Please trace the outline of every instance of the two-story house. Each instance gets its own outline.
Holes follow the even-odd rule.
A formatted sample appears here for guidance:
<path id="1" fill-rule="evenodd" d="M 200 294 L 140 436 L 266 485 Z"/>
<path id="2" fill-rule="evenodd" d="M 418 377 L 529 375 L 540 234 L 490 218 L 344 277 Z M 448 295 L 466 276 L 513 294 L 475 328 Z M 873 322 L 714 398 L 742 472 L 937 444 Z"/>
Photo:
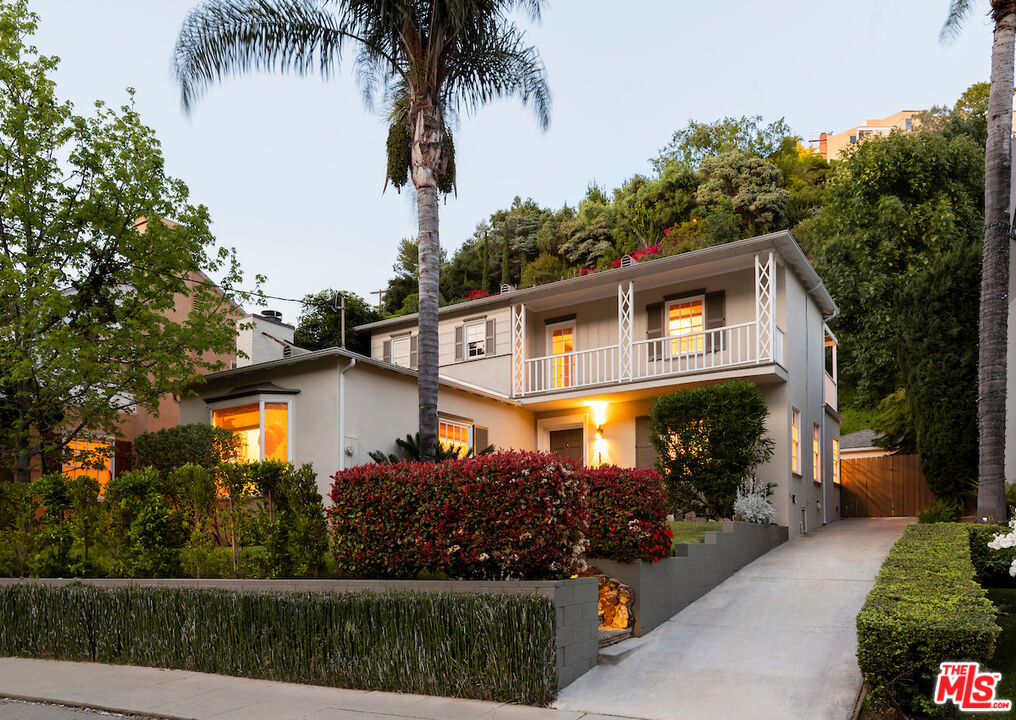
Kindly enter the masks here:
<path id="1" fill-rule="evenodd" d="M 491 443 L 501 448 L 553 450 L 588 464 L 652 467 L 656 457 L 648 432 L 648 412 L 658 395 L 740 377 L 757 385 L 769 405 L 768 430 L 776 445 L 775 457 L 758 472 L 763 479 L 776 484 L 774 503 L 779 521 L 798 533 L 839 518 L 839 416 L 836 411 L 836 341 L 824 322 L 837 312 L 832 299 L 791 234 L 782 232 L 640 263 L 624 261 L 619 268 L 440 308 L 440 441 L 466 447 Z M 207 376 L 198 397 L 183 399 L 180 422 L 227 423 L 232 408 L 245 407 L 261 437 L 267 432 L 268 408 L 285 402 L 288 423 L 287 460 L 315 463 L 323 493 L 334 470 L 369 461 L 369 450 L 394 451 L 394 437 L 416 431 L 417 315 L 407 315 L 360 326 L 372 335 L 370 359 L 337 348 L 279 358 Z"/>

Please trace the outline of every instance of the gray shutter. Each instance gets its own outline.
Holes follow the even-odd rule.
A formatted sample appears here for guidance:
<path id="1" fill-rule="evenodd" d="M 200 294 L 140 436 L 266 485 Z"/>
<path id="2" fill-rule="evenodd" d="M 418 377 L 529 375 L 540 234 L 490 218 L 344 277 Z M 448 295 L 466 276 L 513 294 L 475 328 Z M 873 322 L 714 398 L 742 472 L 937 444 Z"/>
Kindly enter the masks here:
<path id="1" fill-rule="evenodd" d="M 415 334 L 410 336 L 410 368 L 417 369 L 418 365 L 418 335 Z"/>
<path id="2" fill-rule="evenodd" d="M 636 442 L 635 446 L 636 468 L 641 469 L 654 469 L 657 457 L 657 452 L 651 440 L 649 427 L 651 419 L 647 416 L 636 417 Z"/>
<path id="3" fill-rule="evenodd" d="M 647 320 L 647 339 L 654 339 L 663 337 L 663 327 L 664 303 L 654 303 L 646 306 Z M 653 362 L 656 358 L 656 344 L 650 344 L 647 346 L 648 354 L 648 360 Z"/>
<path id="4" fill-rule="evenodd" d="M 474 426 L 473 433 L 473 438 L 474 456 L 477 455 L 488 446 L 489 442 L 488 437 L 488 428 L 479 426 Z"/>
<path id="5" fill-rule="evenodd" d="M 704 312 L 704 325 L 706 330 L 710 330 L 723 327 L 725 323 L 725 295 L 724 291 L 705 293 Z M 724 349 L 723 334 L 708 334 L 706 348 L 707 352 L 721 351 Z"/>
<path id="6" fill-rule="evenodd" d="M 463 341 L 464 325 L 457 325 L 455 328 L 455 355 L 454 357 L 455 361 L 462 361 L 464 357 L 463 346 Z"/>
<path id="7" fill-rule="evenodd" d="M 486 320 L 486 331 L 485 352 L 485 356 L 492 356 L 496 354 L 496 337 L 495 333 L 496 329 L 495 323 L 495 319 L 491 318 Z"/>
<path id="8" fill-rule="evenodd" d="M 392 359 L 391 348 L 391 342 L 392 341 L 388 340 L 383 341 L 382 358 L 384 362 L 391 363 Z"/>

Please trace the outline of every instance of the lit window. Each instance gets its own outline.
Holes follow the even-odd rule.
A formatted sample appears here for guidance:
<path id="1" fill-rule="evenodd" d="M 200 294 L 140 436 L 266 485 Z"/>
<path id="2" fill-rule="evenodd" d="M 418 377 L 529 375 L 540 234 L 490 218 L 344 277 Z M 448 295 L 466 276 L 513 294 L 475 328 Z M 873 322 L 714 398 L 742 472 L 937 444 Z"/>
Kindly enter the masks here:
<path id="1" fill-rule="evenodd" d="M 821 483 L 820 450 L 820 430 L 818 424 L 813 425 L 813 481 L 817 483 Z"/>
<path id="2" fill-rule="evenodd" d="M 691 352 L 701 352 L 704 347 L 704 300 L 700 297 L 671 302 L 667 306 L 667 335 L 676 339 L 672 341 L 672 351 L 674 355 Z"/>
<path id="3" fill-rule="evenodd" d="M 212 414 L 212 426 L 228 429 L 241 437 L 239 461 L 274 460 L 289 461 L 288 425 L 289 402 L 263 402 L 216 410 Z"/>
<path id="4" fill-rule="evenodd" d="M 840 476 L 840 453 L 839 438 L 835 436 L 832 440 L 833 465 L 832 470 L 833 480 L 834 484 L 840 484 L 841 481 Z"/>
<path id="5" fill-rule="evenodd" d="M 445 446 L 449 446 L 458 449 L 461 457 L 468 451 L 470 440 L 470 425 L 445 419 L 439 419 L 439 441 Z"/>
<path id="6" fill-rule="evenodd" d="M 562 355 L 565 357 L 555 357 L 551 359 L 552 388 L 564 388 L 572 386 L 572 371 L 574 358 L 571 354 L 574 350 L 574 326 L 566 326 L 551 330 L 550 340 L 551 350 L 551 355 L 556 356 Z"/>
<path id="7" fill-rule="evenodd" d="M 800 425 L 800 413 L 796 408 L 792 412 L 792 434 L 791 438 L 792 452 L 792 470 L 794 474 L 801 475 L 801 448 Z"/>
<path id="8" fill-rule="evenodd" d="M 478 358 L 485 356 L 486 336 L 486 324 L 484 319 L 464 324 L 465 358 Z"/>
<path id="9" fill-rule="evenodd" d="M 391 340 L 391 356 L 393 364 L 408 368 L 411 367 L 411 340 L 409 336 L 405 336 Z"/>
<path id="10" fill-rule="evenodd" d="M 73 439 L 67 444 L 68 460 L 62 467 L 62 473 L 71 478 L 86 476 L 94 478 L 99 482 L 99 494 L 103 495 L 106 486 L 111 478 L 112 466 L 112 446 L 106 442 L 83 439 Z"/>

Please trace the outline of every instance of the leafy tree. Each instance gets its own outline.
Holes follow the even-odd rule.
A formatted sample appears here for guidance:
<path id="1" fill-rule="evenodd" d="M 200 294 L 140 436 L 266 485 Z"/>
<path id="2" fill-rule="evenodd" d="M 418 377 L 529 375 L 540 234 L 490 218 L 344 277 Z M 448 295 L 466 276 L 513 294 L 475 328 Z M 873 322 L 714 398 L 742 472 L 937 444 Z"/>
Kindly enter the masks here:
<path id="1" fill-rule="evenodd" d="M 352 329 L 356 326 L 380 320 L 382 316 L 379 311 L 356 293 L 346 292 L 344 300 L 345 306 L 345 338 L 343 343 L 342 330 L 342 297 L 335 291 L 330 289 L 304 296 L 302 310 L 294 336 L 295 344 L 306 349 L 315 350 L 344 346 L 351 351 L 370 356 L 370 333 L 362 333 Z"/>
<path id="2" fill-rule="evenodd" d="M 541 126 L 548 126 L 550 99 L 542 61 L 509 14 L 522 7 L 538 18 L 541 0 L 395 0 L 379 4 L 370 0 L 336 0 L 327 4 L 311 0 L 214 0 L 194 9 L 185 20 L 176 45 L 176 66 L 186 107 L 208 84 L 240 70 L 292 70 L 302 75 L 320 71 L 326 78 L 338 64 L 348 44 L 354 46 L 356 68 L 368 99 L 379 95 L 389 101 L 391 125 L 387 144 L 388 178 L 398 187 L 411 180 L 417 192 L 420 252 L 419 295 L 419 400 L 422 458 L 433 461 L 437 444 L 439 258 L 438 191 L 450 192 L 454 184 L 454 146 L 446 124 L 460 111 L 473 111 L 492 99 L 515 96 L 533 107 Z"/>
<path id="3" fill-rule="evenodd" d="M 0 297 L 4 298 L 0 332 L 0 462 L 27 482 L 33 466 L 49 470 L 58 467 L 70 441 L 84 433 L 116 434 L 120 414 L 141 407 L 156 413 L 160 397 L 182 391 L 204 372 L 222 368 L 206 354 L 232 352 L 236 343 L 231 288 L 242 279 L 233 254 L 223 247 L 216 250 L 207 209 L 190 204 L 186 185 L 165 173 L 165 162 L 153 131 L 144 125 L 131 103 L 115 111 L 98 102 L 91 117 L 76 116 L 71 105 L 58 99 L 51 76 L 58 63 L 24 44 L 38 23 L 23 0 L 0 2 L 0 51 L 4 58 L 4 80 L 0 87 L 0 188 Z M 195 308 L 179 322 L 168 317 L 179 295 L 193 295 Z M 210 285 L 204 273 L 221 273 L 223 291 Z"/>
<path id="4" fill-rule="evenodd" d="M 567 274 L 567 270 L 560 258 L 549 253 L 542 253 L 532 262 L 528 264 L 523 272 L 520 287 L 525 288 L 556 281 L 561 279 Z"/>
<path id="5" fill-rule="evenodd" d="M 750 235 L 761 234 L 785 227 L 786 208 L 791 194 L 782 187 L 783 178 L 778 168 L 769 161 L 735 150 L 703 159 L 700 169 L 703 179 L 695 194 L 696 202 L 708 208 L 711 204 L 729 200 L 729 207 L 741 220 L 742 225 Z"/>
<path id="6" fill-rule="evenodd" d="M 989 0 L 994 25 L 985 153 L 984 220 L 979 325 L 978 394 L 979 460 L 978 516 L 994 522 L 1006 518 L 1004 463 L 1005 453 L 1006 396 L 1010 246 L 1013 232 L 1010 215 L 1012 108 L 1016 43 L 1016 0 Z M 942 31 L 942 37 L 957 33 L 974 5 L 973 0 L 951 0 L 949 14 Z"/>
<path id="7" fill-rule="evenodd" d="M 671 140 L 652 162 L 658 173 L 668 164 L 675 161 L 696 168 L 703 159 L 733 151 L 740 151 L 760 157 L 768 157 L 778 150 L 783 139 L 793 134 L 783 118 L 765 125 L 760 115 L 739 117 L 724 117 L 711 123 L 704 123 L 691 120 L 686 127 L 675 132 Z"/>

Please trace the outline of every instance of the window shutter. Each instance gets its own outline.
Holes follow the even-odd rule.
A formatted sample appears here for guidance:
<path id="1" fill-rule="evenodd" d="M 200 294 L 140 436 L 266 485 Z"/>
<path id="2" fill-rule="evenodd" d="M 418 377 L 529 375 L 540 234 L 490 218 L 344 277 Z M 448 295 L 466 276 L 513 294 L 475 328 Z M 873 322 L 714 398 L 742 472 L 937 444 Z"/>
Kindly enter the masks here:
<path id="1" fill-rule="evenodd" d="M 383 341 L 382 357 L 383 361 L 387 363 L 392 363 L 391 343 L 390 339 Z"/>
<path id="2" fill-rule="evenodd" d="M 489 442 L 488 437 L 489 433 L 488 428 L 479 426 L 474 426 L 473 432 L 474 456 L 477 455 L 488 446 Z"/>
<path id="3" fill-rule="evenodd" d="M 663 327 L 664 303 L 654 303 L 646 306 L 647 320 L 647 339 L 654 339 L 663 337 Z M 656 358 L 657 348 L 655 344 L 647 344 L 648 356 L 648 361 L 654 361 Z"/>
<path id="4" fill-rule="evenodd" d="M 723 327 L 725 323 L 725 295 L 724 291 L 705 293 L 704 312 L 704 326 L 706 330 L 710 330 Z M 722 333 L 711 333 L 706 336 L 707 341 L 706 346 L 706 352 L 722 351 L 724 346 Z"/>
<path id="5" fill-rule="evenodd" d="M 495 355 L 496 351 L 495 319 L 491 318 L 486 320 L 486 331 L 485 356 L 489 357 Z"/>
<path id="6" fill-rule="evenodd" d="M 636 469 L 654 469 L 657 457 L 657 453 L 650 436 L 650 418 L 647 416 L 636 417 L 636 440 L 635 447 Z"/>
<path id="7" fill-rule="evenodd" d="M 462 361 L 464 357 L 463 341 L 464 327 L 463 325 L 457 325 L 455 328 L 455 353 L 454 357 L 455 361 Z"/>
<path id="8" fill-rule="evenodd" d="M 410 368 L 417 369 L 418 365 L 418 335 L 413 334 L 410 338 Z"/>

